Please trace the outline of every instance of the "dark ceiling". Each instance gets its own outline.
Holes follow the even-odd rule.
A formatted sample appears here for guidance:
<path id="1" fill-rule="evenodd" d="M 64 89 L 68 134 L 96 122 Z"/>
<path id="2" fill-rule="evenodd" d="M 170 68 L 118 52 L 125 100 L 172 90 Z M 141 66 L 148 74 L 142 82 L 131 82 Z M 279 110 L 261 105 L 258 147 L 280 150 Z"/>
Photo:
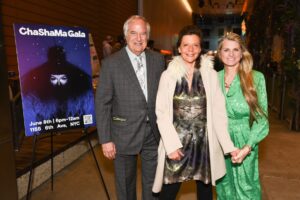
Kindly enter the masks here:
<path id="1" fill-rule="evenodd" d="M 242 14 L 242 13 L 247 11 L 247 12 L 251 11 L 251 10 L 253 6 L 253 0 L 188 0 L 192 8 L 193 12 L 202 15 L 217 15 L 238 14 Z"/>

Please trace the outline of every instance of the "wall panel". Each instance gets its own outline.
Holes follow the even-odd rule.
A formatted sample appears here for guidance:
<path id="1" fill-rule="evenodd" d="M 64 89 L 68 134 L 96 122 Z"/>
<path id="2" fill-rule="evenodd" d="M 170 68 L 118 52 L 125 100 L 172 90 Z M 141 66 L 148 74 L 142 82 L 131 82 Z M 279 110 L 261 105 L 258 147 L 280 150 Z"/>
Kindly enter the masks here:
<path id="1" fill-rule="evenodd" d="M 192 16 L 183 5 L 182 1 L 166 0 L 161 1 L 158 3 L 153 3 L 153 0 L 143 0 L 143 11 L 144 15 L 150 23 L 151 27 L 151 31 L 150 38 L 155 41 L 154 47 L 162 49 L 173 50 L 175 47 L 175 41 L 177 40 L 177 36 L 182 27 L 192 24 Z"/>
<path id="2" fill-rule="evenodd" d="M 92 33 L 95 45 L 95 46 L 100 57 L 101 55 L 102 41 L 108 33 L 109 34 L 115 37 L 122 33 L 122 27 L 125 20 L 131 15 L 137 14 L 138 0 L 68 0 L 64 1 L 58 0 L 2 0 L 0 4 L 2 13 L 1 26 L 3 27 L 4 41 L 4 49 L 7 61 L 7 66 L 8 70 L 17 71 L 17 60 L 15 51 L 15 47 L 13 31 L 13 23 L 30 23 L 56 25 L 75 26 L 79 26 L 87 28 Z"/>
<path id="3" fill-rule="evenodd" d="M 121 33 L 124 21 L 131 15 L 137 14 L 137 0 L 47 0 L 2 0 L 0 3 L 0 31 L 0 51 L 1 55 L 0 64 L 0 87 L 2 92 L 0 104 L 2 115 L 1 119 L 0 140 L 0 170 L 1 174 L 0 189 L 0 199 L 17 199 L 17 189 L 15 177 L 14 155 L 13 155 L 11 122 L 8 98 L 7 71 L 18 71 L 14 36 L 13 31 L 13 23 L 28 23 L 71 26 L 79 26 L 87 28 L 92 33 L 95 46 L 101 58 L 102 40 L 109 34 L 115 37 Z"/>
<path id="4" fill-rule="evenodd" d="M 16 171 L 13 151 L 12 132 L 12 128 L 10 108 L 9 100 L 7 70 L 5 60 L 3 40 L 3 28 L 4 27 L 0 26 L 0 70 L 0 89 L 1 93 L 0 100 L 0 108 L 1 112 L 0 119 L 1 123 L 0 124 L 0 175 L 0 199 L 14 200 L 18 199 L 17 189 L 16 176 L 15 171 Z"/>

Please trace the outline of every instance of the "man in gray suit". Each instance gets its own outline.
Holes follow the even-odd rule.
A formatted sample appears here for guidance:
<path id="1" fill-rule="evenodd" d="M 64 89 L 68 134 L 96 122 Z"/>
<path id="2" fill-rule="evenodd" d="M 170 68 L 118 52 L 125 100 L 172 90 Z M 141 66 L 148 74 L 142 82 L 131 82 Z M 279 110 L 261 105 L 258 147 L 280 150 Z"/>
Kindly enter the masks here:
<path id="1" fill-rule="evenodd" d="M 165 65 L 163 56 L 156 52 L 150 50 L 146 50 L 147 42 L 149 38 L 150 26 L 146 19 L 140 16 L 131 16 L 124 24 L 123 29 L 127 46 L 102 61 L 99 83 L 96 94 L 96 106 L 97 126 L 99 138 L 104 156 L 109 159 L 113 159 L 115 172 L 117 196 L 119 200 L 136 200 L 137 157 L 140 155 L 142 166 L 142 196 L 143 200 L 155 199 L 152 195 L 152 187 L 154 179 L 157 162 L 157 149 L 160 135 L 156 124 L 155 105 L 158 86 L 160 77 Z"/>

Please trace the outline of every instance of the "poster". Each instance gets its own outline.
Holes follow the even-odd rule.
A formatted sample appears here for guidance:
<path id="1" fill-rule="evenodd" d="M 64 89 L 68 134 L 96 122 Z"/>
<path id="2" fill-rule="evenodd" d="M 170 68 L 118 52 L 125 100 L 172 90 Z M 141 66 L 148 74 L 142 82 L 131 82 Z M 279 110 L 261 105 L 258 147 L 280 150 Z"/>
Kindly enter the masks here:
<path id="1" fill-rule="evenodd" d="M 19 24 L 14 24 L 14 29 L 20 80 L 24 119 L 25 131 L 26 136 L 36 135 L 47 132 L 57 132 L 62 130 L 80 128 L 86 128 L 90 126 L 95 126 L 94 99 L 92 84 L 92 75 L 89 44 L 89 35 L 86 29 L 78 27 L 51 26 L 45 25 Z"/>

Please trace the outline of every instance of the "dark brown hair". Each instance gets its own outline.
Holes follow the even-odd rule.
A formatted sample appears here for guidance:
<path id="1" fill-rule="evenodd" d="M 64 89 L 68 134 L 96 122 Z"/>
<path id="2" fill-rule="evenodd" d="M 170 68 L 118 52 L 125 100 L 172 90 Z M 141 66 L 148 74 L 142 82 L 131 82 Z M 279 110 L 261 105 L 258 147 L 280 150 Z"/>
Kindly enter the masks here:
<path id="1" fill-rule="evenodd" d="M 176 45 L 178 49 L 181 44 L 182 40 L 182 39 L 184 36 L 189 35 L 197 35 L 199 37 L 200 43 L 200 48 L 201 46 L 202 36 L 202 32 L 200 28 L 194 25 L 188 25 L 184 27 L 183 27 L 179 33 L 177 43 Z M 196 61 L 196 63 L 195 67 L 198 68 L 200 67 L 199 62 L 200 64 L 200 56 L 199 56 Z"/>
<path id="2" fill-rule="evenodd" d="M 176 43 L 177 49 L 181 44 L 183 36 L 188 35 L 197 35 L 199 37 L 200 41 L 201 44 L 202 36 L 202 32 L 200 28 L 194 25 L 189 25 L 184 27 L 183 27 L 179 33 L 177 44 Z"/>

